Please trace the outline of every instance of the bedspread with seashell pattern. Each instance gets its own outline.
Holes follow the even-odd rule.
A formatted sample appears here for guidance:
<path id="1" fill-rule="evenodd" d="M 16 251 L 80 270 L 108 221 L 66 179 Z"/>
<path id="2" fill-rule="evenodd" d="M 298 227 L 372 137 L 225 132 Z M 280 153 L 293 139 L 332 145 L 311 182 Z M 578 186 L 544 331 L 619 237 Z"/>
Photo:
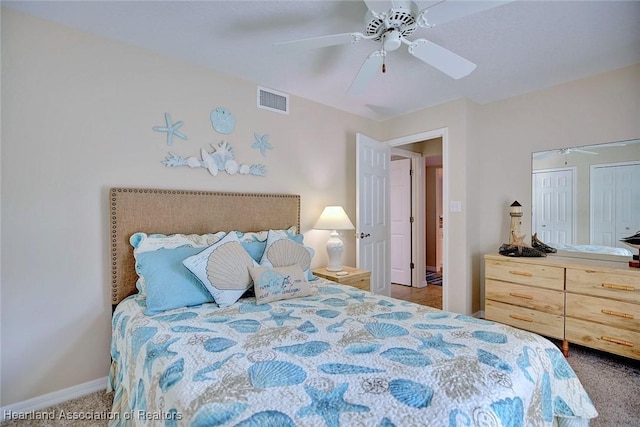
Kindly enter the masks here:
<path id="1" fill-rule="evenodd" d="M 586 424 L 598 414 L 574 372 L 553 343 L 537 335 L 500 324 L 377 295 L 321 279 L 313 296 L 258 305 L 252 296 L 222 309 L 213 304 L 177 309 L 151 316 L 144 315 L 144 300 L 134 295 L 117 306 L 112 321 L 112 363 L 109 381 L 115 397 L 110 425 L 228 426 L 525 426 L 550 426 L 554 423 Z"/>

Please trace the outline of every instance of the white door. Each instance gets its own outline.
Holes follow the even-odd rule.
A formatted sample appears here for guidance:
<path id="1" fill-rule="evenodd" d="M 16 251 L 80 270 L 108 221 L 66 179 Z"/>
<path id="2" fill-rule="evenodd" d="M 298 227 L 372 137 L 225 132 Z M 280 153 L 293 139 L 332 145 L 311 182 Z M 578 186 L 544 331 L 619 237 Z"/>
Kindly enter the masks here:
<path id="1" fill-rule="evenodd" d="M 616 233 L 615 202 L 616 198 L 615 181 L 615 167 L 602 167 L 600 168 L 592 168 L 590 177 L 591 187 L 591 226 L 592 228 L 590 240 L 590 244 L 616 247 Z"/>
<path id="2" fill-rule="evenodd" d="M 555 170 L 533 172 L 533 209 L 532 228 L 539 239 L 546 243 L 573 244 L 574 213 L 573 202 L 573 194 L 574 182 L 572 169 Z"/>
<path id="3" fill-rule="evenodd" d="M 356 196 L 357 200 L 356 223 L 356 232 L 358 236 L 356 248 L 358 268 L 365 269 L 371 271 L 371 292 L 388 296 L 390 295 L 390 258 L 388 243 L 390 239 L 390 206 L 388 197 L 390 176 L 390 148 L 386 145 L 357 132 L 356 137 Z"/>
<path id="4" fill-rule="evenodd" d="M 591 170 L 591 243 L 597 245 L 630 248 L 621 242 L 621 238 L 631 236 L 640 230 L 640 165 L 636 164 L 624 165 L 594 166 Z"/>
<path id="5" fill-rule="evenodd" d="M 630 247 L 621 242 L 620 239 L 631 236 L 640 230 L 640 164 L 617 167 L 616 175 L 616 246 L 630 249 Z"/>
<path id="6" fill-rule="evenodd" d="M 390 180 L 391 252 L 391 263 L 390 267 L 391 283 L 406 285 L 411 287 L 411 244 L 411 159 L 401 159 L 391 161 Z"/>
<path id="7" fill-rule="evenodd" d="M 443 168 L 436 168 L 436 186 L 435 190 L 436 194 L 436 212 L 437 218 L 436 249 L 436 265 L 438 272 L 443 273 L 443 205 L 442 201 L 443 195 Z"/>

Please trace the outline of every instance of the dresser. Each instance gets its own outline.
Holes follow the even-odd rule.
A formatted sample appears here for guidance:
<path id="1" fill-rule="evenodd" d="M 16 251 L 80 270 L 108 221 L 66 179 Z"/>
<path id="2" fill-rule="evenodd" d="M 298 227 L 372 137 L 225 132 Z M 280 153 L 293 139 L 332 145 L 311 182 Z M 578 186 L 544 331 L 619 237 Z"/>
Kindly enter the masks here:
<path id="1" fill-rule="evenodd" d="M 568 356 L 569 342 L 640 360 L 640 270 L 628 267 L 625 263 L 574 258 L 551 255 L 541 258 L 514 258 L 489 253 L 485 258 L 485 318 L 561 340 L 563 353 Z"/>
<path id="2" fill-rule="evenodd" d="M 347 275 L 337 275 L 336 272 L 329 271 L 325 268 L 320 268 L 312 270 L 313 274 L 320 277 L 363 290 L 368 291 L 370 290 L 370 271 L 344 266 L 342 272 L 347 272 Z"/>

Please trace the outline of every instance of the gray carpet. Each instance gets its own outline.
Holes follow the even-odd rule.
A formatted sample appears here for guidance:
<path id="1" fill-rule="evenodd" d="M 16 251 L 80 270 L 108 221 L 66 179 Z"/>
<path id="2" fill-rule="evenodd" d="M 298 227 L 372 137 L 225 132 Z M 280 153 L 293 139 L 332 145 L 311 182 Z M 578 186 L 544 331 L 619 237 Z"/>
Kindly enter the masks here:
<path id="1" fill-rule="evenodd" d="M 590 426 L 603 427 L 640 427 L 640 362 L 589 349 L 575 345 L 570 345 L 568 360 L 599 412 L 599 416 L 592 422 Z"/>
<path id="2" fill-rule="evenodd" d="M 570 349 L 568 361 L 580 379 L 599 412 L 599 416 L 591 423 L 592 427 L 640 427 L 640 362 L 607 354 L 578 346 L 572 345 Z M 55 411 L 55 414 L 77 414 L 89 412 L 103 414 L 108 413 L 112 402 L 112 395 L 102 392 L 97 392 L 42 411 L 47 412 Z M 25 421 L 14 420 L 1 423 L 1 427 L 26 426 L 40 427 L 59 426 L 107 426 L 107 421 L 62 420 L 46 421 Z"/>

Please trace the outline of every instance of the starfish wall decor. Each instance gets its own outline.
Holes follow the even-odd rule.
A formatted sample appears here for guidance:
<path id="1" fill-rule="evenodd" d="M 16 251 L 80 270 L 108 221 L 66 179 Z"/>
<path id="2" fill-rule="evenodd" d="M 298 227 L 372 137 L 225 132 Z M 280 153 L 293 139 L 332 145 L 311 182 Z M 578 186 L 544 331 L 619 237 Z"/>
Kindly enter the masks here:
<path id="1" fill-rule="evenodd" d="M 268 133 L 261 136 L 259 134 L 255 133 L 254 132 L 254 137 L 256 141 L 256 142 L 252 144 L 252 148 L 256 148 L 260 150 L 262 157 L 266 156 L 266 150 L 271 150 L 272 148 L 271 144 L 268 141 L 269 137 Z"/>
<path id="2" fill-rule="evenodd" d="M 173 124 L 169 113 L 165 113 L 165 118 L 166 126 L 155 126 L 151 129 L 158 132 L 167 132 L 167 145 L 170 146 L 173 144 L 173 137 L 174 135 L 184 140 L 187 140 L 187 136 L 178 130 L 183 124 L 183 121 L 178 121 Z"/>

